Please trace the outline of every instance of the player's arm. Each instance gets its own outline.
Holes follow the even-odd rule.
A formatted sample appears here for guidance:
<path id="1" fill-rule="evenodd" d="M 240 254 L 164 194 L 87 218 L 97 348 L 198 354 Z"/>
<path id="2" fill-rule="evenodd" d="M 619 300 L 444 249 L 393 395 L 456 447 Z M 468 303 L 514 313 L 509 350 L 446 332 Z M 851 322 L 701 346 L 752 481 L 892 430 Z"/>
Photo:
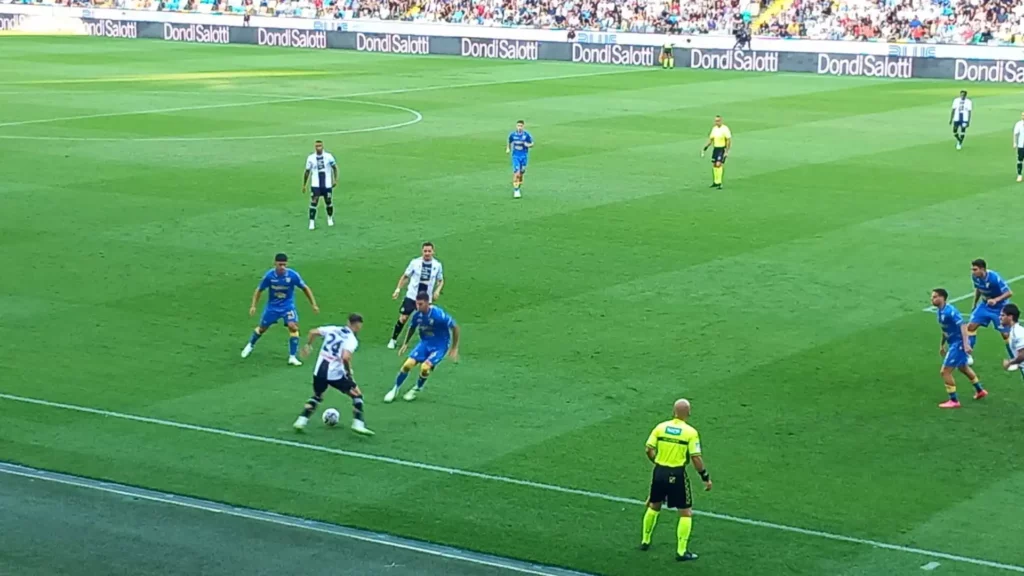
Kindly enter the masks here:
<path id="1" fill-rule="evenodd" d="M 352 351 L 345 349 L 342 353 L 341 359 L 345 369 L 350 378 L 354 378 L 351 362 L 352 360 Z"/>
<path id="2" fill-rule="evenodd" d="M 532 139 L 532 136 L 528 136 L 525 142 L 525 147 L 529 149 L 533 147 L 534 143 Z"/>
<path id="3" fill-rule="evenodd" d="M 261 297 L 262 293 L 265 289 L 262 283 L 254 292 L 252 296 L 250 309 L 249 312 L 250 316 L 254 315 L 256 310 L 257 305 Z"/>
<path id="4" fill-rule="evenodd" d="M 312 290 L 308 285 L 303 285 L 302 288 L 303 293 L 305 294 L 310 303 L 311 307 L 315 313 L 319 313 L 319 308 Z"/>
<path id="5" fill-rule="evenodd" d="M 981 298 L 982 295 L 980 290 L 979 289 L 975 289 L 974 298 L 972 309 L 976 307 L 977 307 L 978 303 Z"/>
<path id="6" fill-rule="evenodd" d="M 410 271 L 406 271 L 399 279 L 396 288 L 393 293 L 393 299 L 397 299 L 409 279 Z"/>
<path id="7" fill-rule="evenodd" d="M 458 362 L 459 358 L 459 352 L 460 336 L 461 330 L 459 326 L 453 322 L 451 329 L 452 339 L 452 343 L 449 354 L 453 362 Z"/>
<path id="8" fill-rule="evenodd" d="M 443 277 L 438 279 L 438 283 L 433 295 L 433 299 L 436 300 L 440 297 L 443 288 L 445 284 Z"/>
<path id="9" fill-rule="evenodd" d="M 302 187 L 301 193 L 305 194 L 306 193 L 310 178 L 311 174 L 311 170 L 307 167 L 307 168 L 304 172 Z"/>
<path id="10" fill-rule="evenodd" d="M 649 459 L 653 464 L 657 455 L 657 450 L 655 446 L 646 445 L 645 448 L 646 454 Z"/>
<path id="11" fill-rule="evenodd" d="M 951 125 L 953 122 L 954 117 L 956 109 L 956 105 L 954 102 L 953 108 L 952 108 L 950 113 L 949 124 Z"/>
<path id="12" fill-rule="evenodd" d="M 1002 287 L 1004 291 L 1001 295 L 995 298 L 989 300 L 988 303 L 991 306 L 996 306 L 1002 302 L 1012 297 L 1013 293 L 1007 284 Z"/>
<path id="13" fill-rule="evenodd" d="M 311 329 L 308 333 L 307 341 L 302 350 L 302 357 L 308 357 L 312 349 L 312 345 L 317 338 L 321 336 L 319 329 Z"/>
<path id="14" fill-rule="evenodd" d="M 970 343 L 967 325 L 967 323 L 961 323 L 959 327 L 963 344 L 964 351 L 969 355 L 972 351 L 972 347 Z"/>
<path id="15" fill-rule="evenodd" d="M 510 134 L 508 138 L 507 144 L 506 147 L 506 154 L 510 153 L 511 151 L 512 135 Z"/>
<path id="16" fill-rule="evenodd" d="M 336 160 L 335 160 L 332 155 L 331 160 L 332 182 L 336 186 L 338 182 L 338 169 Z"/>
<path id="17" fill-rule="evenodd" d="M 706 143 L 701 152 L 701 156 L 703 157 L 708 148 L 712 146 L 713 142 L 713 140 L 710 134 Z"/>
<path id="18" fill-rule="evenodd" d="M 730 136 L 726 138 L 725 155 L 727 156 L 729 153 L 731 149 L 732 140 L 731 135 Z"/>
<path id="19" fill-rule="evenodd" d="M 706 492 L 712 490 L 712 484 L 709 473 L 704 463 L 701 455 L 691 455 L 691 461 L 705 485 Z"/>

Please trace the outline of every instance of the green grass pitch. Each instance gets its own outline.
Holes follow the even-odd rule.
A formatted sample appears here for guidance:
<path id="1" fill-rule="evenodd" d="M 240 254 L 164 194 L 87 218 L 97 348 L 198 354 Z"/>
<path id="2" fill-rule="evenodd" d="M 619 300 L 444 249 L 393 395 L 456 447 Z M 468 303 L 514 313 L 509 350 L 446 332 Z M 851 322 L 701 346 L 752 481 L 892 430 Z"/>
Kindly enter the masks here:
<path id="1" fill-rule="evenodd" d="M 6 262 L 0 297 L 0 392 L 639 499 L 650 481 L 642 443 L 678 396 L 690 397 L 716 490 L 695 495 L 701 510 L 1003 563 L 1003 568 L 940 558 L 936 575 L 995 575 L 1023 566 L 1024 382 L 997 366 L 1005 350 L 992 330 L 981 333 L 976 366 L 992 395 L 955 412 L 942 412 L 936 318 L 921 311 L 933 286 L 969 293 L 969 259 L 981 256 L 1007 277 L 1024 274 L 1011 131 L 1022 107 L 1020 88 L 969 85 L 977 112 L 963 151 L 957 152 L 947 124 L 950 102 L 962 85 L 942 82 L 661 70 L 89 39 L 2 38 L 0 47 L 0 242 Z M 0 399 L 0 459 L 605 574 L 636 575 L 673 571 L 674 518 L 663 514 L 651 552 L 638 553 L 641 506 Z M 367 318 L 355 364 L 374 439 L 316 425 L 298 439 L 289 427 L 309 392 L 309 368 L 286 367 L 286 331 L 276 327 L 245 362 L 238 357 L 254 323 L 247 315 L 249 296 L 276 251 L 285 251 L 321 300 L 319 317 L 299 301 L 303 329 L 359 311 Z M 930 557 L 704 517 L 695 519 L 692 548 L 703 557 L 684 571 L 696 575 L 914 575 Z M 464 326 L 463 362 L 442 364 L 417 403 L 381 403 L 401 360 L 385 347 L 398 306 L 389 297 L 402 268 L 427 239 L 435 241 L 448 281 L 442 303 Z M 340 160 L 337 227 L 307 232 L 301 169 L 317 135 Z M 715 113 L 723 115 L 735 138 L 722 192 L 709 191 L 710 164 L 698 156 Z M 504 137 L 520 117 L 537 140 L 521 201 L 513 202 Z M 335 394 L 327 402 L 348 418 L 347 401 Z"/>

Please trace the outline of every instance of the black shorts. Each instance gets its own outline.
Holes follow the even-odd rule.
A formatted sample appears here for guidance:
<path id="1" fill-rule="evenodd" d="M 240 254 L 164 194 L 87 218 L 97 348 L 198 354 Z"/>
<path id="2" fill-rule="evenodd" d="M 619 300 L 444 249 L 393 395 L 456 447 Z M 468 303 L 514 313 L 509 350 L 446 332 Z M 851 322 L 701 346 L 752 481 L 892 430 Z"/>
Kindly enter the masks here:
<path id="1" fill-rule="evenodd" d="M 348 395 L 351 390 L 358 385 L 347 375 L 339 380 L 330 380 L 325 377 L 314 375 L 313 380 L 313 385 L 314 395 L 319 398 L 323 396 L 328 387 L 334 388 L 344 394 Z"/>
<path id="2" fill-rule="evenodd" d="M 953 121 L 953 130 L 956 131 L 961 130 L 965 131 L 969 126 L 969 121 Z"/>
<path id="3" fill-rule="evenodd" d="M 1017 148 L 1017 161 L 1020 162 L 1024 162 L 1024 148 Z"/>
<path id="4" fill-rule="evenodd" d="M 649 501 L 655 503 L 666 503 L 670 508 L 681 509 L 688 509 L 692 507 L 690 484 L 684 467 L 668 467 L 656 465 L 653 474 L 649 497 Z"/>
<path id="5" fill-rule="evenodd" d="M 667 47 L 663 47 L 663 49 L 662 54 L 666 56 L 672 56 L 673 52 L 672 48 Z"/>
<path id="6" fill-rule="evenodd" d="M 724 163 L 726 159 L 726 147 L 715 147 L 712 152 L 711 159 L 713 163 Z"/>
<path id="7" fill-rule="evenodd" d="M 323 197 L 326 202 L 330 202 L 332 198 L 333 188 L 327 187 L 329 188 L 311 187 L 311 193 L 312 199 L 314 202 L 318 200 L 318 198 Z"/>
<path id="8" fill-rule="evenodd" d="M 403 301 L 400 308 L 400 314 L 406 316 L 411 315 L 416 309 L 416 302 L 413 298 L 406 297 Z"/>

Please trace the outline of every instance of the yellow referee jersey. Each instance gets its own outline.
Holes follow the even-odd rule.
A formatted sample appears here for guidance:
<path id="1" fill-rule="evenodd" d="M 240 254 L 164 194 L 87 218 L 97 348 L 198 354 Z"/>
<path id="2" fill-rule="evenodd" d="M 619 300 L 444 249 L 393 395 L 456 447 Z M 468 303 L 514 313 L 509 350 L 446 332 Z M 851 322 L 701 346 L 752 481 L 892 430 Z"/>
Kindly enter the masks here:
<path id="1" fill-rule="evenodd" d="M 681 419 L 673 419 L 658 424 L 652 431 L 645 445 L 656 450 L 655 464 L 667 467 L 684 467 L 689 461 L 691 456 L 701 455 L 701 449 L 698 431 Z"/>
<path id="2" fill-rule="evenodd" d="M 731 139 L 731 130 L 724 124 L 720 126 L 714 126 L 711 130 L 709 137 L 712 141 L 714 147 L 718 148 L 722 148 L 726 146 L 727 140 Z"/>

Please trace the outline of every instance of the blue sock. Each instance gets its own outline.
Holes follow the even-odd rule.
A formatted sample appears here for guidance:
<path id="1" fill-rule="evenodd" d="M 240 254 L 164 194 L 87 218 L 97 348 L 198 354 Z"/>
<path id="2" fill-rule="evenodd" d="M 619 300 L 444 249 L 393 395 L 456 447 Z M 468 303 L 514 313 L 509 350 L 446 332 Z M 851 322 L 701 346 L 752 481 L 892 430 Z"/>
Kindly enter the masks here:
<path id="1" fill-rule="evenodd" d="M 395 389 L 400 388 L 408 377 L 409 373 L 402 371 L 400 371 L 396 378 L 395 385 Z"/>
<path id="2" fill-rule="evenodd" d="M 294 356 L 298 353 L 299 337 L 297 336 L 291 336 L 289 339 L 289 352 L 290 356 Z"/>
<path id="3" fill-rule="evenodd" d="M 949 399 L 954 402 L 958 402 L 958 397 L 956 392 L 952 392 L 950 393 L 949 394 Z"/>
<path id="4" fill-rule="evenodd" d="M 427 378 L 425 377 L 422 377 L 418 378 L 417 383 L 416 385 L 418 390 L 421 390 L 424 386 L 427 380 Z"/>
<path id="5" fill-rule="evenodd" d="M 261 333 L 255 330 L 254 330 L 250 338 L 249 343 L 250 345 L 254 346 L 260 338 L 262 335 Z"/>
<path id="6" fill-rule="evenodd" d="M 984 389 L 980 380 L 979 381 L 972 384 L 977 392 L 980 392 Z"/>

